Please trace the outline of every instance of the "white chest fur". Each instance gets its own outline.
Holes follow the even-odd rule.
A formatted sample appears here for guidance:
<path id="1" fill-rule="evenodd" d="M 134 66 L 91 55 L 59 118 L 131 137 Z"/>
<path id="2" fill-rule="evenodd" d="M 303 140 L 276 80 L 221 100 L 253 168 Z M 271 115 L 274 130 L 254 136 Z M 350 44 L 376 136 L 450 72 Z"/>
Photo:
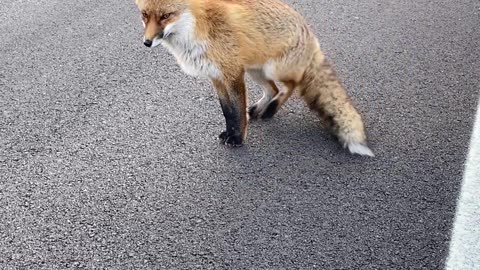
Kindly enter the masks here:
<path id="1" fill-rule="evenodd" d="M 217 65 L 207 58 L 206 54 L 208 47 L 207 42 L 196 39 L 194 34 L 195 24 L 195 19 L 192 14 L 188 12 L 184 12 L 177 21 L 165 27 L 164 32 L 164 37 L 161 44 L 171 52 L 175 57 L 178 63 L 184 72 L 189 75 L 198 77 L 221 78 L 222 74 Z"/>

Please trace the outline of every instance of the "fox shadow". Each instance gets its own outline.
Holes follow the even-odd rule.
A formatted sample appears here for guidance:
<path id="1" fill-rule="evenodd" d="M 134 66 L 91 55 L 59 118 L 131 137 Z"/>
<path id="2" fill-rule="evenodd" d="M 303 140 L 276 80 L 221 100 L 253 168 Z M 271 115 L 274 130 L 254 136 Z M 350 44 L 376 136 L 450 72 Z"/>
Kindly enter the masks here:
<path id="1" fill-rule="evenodd" d="M 369 158 L 349 153 L 347 149 L 343 148 L 337 138 L 332 134 L 321 126 L 320 121 L 313 116 L 301 117 L 297 115 L 287 115 L 283 114 L 268 120 L 260 120 L 250 121 L 247 140 L 242 147 L 231 149 L 225 153 L 235 162 L 245 166 L 250 166 L 252 156 L 259 158 L 261 154 L 265 154 L 265 159 L 257 159 L 257 161 L 266 162 L 270 160 L 274 160 L 278 163 L 288 163 L 288 159 L 293 159 L 297 158 L 301 159 L 316 160 L 332 163 L 341 163 L 350 164 L 367 162 Z"/>

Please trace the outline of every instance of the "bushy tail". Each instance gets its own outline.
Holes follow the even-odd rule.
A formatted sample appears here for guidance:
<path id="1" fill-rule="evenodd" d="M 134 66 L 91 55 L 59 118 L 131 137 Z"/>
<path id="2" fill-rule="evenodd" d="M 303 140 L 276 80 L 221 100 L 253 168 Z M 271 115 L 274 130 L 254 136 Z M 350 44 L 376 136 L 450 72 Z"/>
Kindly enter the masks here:
<path id="1" fill-rule="evenodd" d="M 319 48 L 315 52 L 311 62 L 306 70 L 302 81 L 299 88 L 300 94 L 311 109 L 317 112 L 321 118 L 324 126 L 332 131 L 337 137 L 344 147 L 348 149 L 352 154 L 356 154 L 373 157 L 374 155 L 367 144 L 363 121 L 360 115 L 352 104 L 349 97 L 339 81 L 334 71 L 325 58 Z"/>

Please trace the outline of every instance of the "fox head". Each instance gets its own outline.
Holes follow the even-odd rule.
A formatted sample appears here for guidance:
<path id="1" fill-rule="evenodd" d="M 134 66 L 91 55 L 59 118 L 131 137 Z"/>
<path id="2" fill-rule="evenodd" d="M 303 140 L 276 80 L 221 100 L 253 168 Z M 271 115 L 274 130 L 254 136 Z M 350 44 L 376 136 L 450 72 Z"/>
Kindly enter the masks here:
<path id="1" fill-rule="evenodd" d="M 170 35 L 175 34 L 175 24 L 179 22 L 182 14 L 187 10 L 188 6 L 187 0 L 134 0 L 141 13 L 144 29 L 144 37 L 143 41 L 145 46 L 150 47 L 158 46 L 163 38 L 166 38 Z"/>

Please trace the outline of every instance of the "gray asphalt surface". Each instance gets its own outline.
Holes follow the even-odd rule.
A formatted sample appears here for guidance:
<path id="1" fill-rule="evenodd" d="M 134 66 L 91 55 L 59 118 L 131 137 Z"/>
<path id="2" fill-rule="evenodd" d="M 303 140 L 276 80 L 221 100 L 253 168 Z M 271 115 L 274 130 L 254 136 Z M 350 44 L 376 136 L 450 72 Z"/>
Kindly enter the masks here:
<path id="1" fill-rule="evenodd" d="M 293 97 L 273 120 L 251 123 L 246 147 L 231 150 L 220 145 L 216 137 L 224 129 L 224 121 L 216 95 L 209 82 L 185 76 L 163 48 L 147 49 L 142 45 L 142 26 L 133 1 L 105 1 L 10 0 L 0 6 L 0 269 L 440 269 L 444 266 L 479 90 L 480 3 L 474 0 L 456 1 L 360 1 L 292 0 L 288 2 L 307 17 L 366 122 L 370 144 L 376 155 L 374 159 L 351 156 L 319 127 L 319 122 L 298 97 Z M 261 90 L 250 82 L 252 103 Z"/>

